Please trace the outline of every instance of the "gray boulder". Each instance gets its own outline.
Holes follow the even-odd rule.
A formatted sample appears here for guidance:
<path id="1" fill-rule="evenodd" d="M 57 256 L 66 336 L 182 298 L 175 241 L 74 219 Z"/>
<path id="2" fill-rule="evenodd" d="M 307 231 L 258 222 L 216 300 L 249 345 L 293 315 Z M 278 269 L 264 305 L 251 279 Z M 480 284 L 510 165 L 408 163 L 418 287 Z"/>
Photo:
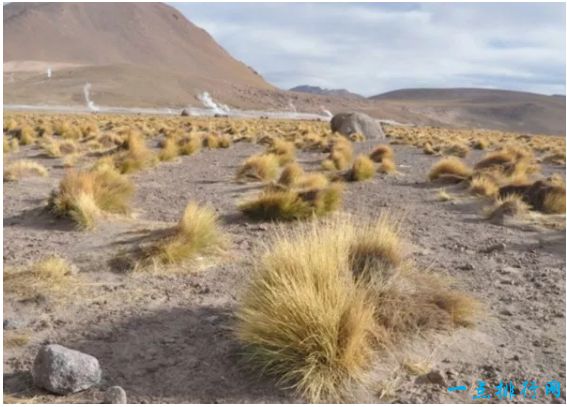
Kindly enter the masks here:
<path id="1" fill-rule="evenodd" d="M 32 371 L 33 380 L 35 385 L 56 394 L 63 395 L 76 392 L 87 389 L 99 383 L 101 379 L 101 371 L 98 360 L 94 357 L 84 353 L 66 348 L 57 344 L 52 344 L 41 347 L 35 359 Z"/>
<path id="2" fill-rule="evenodd" d="M 127 404 L 127 398 L 126 393 L 122 387 L 118 386 L 112 386 L 105 391 L 103 404 Z"/>
<path id="3" fill-rule="evenodd" d="M 339 113 L 334 115 L 330 123 L 332 132 L 338 132 L 348 137 L 355 133 L 363 134 L 367 140 L 376 140 L 385 138 L 380 122 L 365 114 L 356 112 L 348 112 L 346 113 Z"/>
<path id="4" fill-rule="evenodd" d="M 188 110 L 187 109 L 183 109 L 181 112 L 181 116 L 185 117 L 190 116 L 190 114 Z"/>

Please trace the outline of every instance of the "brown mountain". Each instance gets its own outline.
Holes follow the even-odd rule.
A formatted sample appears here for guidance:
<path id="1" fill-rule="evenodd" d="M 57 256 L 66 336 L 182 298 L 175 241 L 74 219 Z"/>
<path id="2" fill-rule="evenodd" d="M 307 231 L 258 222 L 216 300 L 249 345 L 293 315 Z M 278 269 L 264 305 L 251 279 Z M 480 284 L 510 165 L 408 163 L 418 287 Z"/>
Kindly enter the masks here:
<path id="1" fill-rule="evenodd" d="M 449 89 L 402 89 L 371 97 L 370 100 L 380 104 L 403 106 L 411 113 L 428 117 L 439 125 L 445 125 L 463 127 L 477 127 L 531 133 L 539 133 L 561 135 L 565 135 L 565 96 L 556 95 L 550 96 L 525 92 L 488 89 L 464 88 L 453 88 Z"/>
<path id="2" fill-rule="evenodd" d="M 102 104 L 119 102 L 133 90 L 132 104 L 155 105 L 167 101 L 167 106 L 192 103 L 196 95 L 204 91 L 226 93 L 227 89 L 261 89 L 268 90 L 275 89 L 253 70 L 230 56 L 208 33 L 191 23 L 176 9 L 161 3 L 10 3 L 4 7 L 4 56 L 5 98 L 10 103 L 51 102 L 68 103 L 82 99 L 82 88 L 87 81 L 92 83 L 93 96 Z M 47 66 L 53 69 L 51 81 L 45 80 Z"/>

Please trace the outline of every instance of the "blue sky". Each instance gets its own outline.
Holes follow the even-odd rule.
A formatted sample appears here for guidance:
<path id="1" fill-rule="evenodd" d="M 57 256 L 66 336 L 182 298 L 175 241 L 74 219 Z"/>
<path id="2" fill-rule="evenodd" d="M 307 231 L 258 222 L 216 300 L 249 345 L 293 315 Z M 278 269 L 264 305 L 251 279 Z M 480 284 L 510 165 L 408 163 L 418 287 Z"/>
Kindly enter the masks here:
<path id="1" fill-rule="evenodd" d="M 401 88 L 424 87 L 478 87 L 520 90 L 549 94 L 565 92 L 565 4 L 559 3 L 263 3 L 172 3 L 190 20 L 207 31 L 233 56 L 251 66 L 276 86 L 283 88 L 306 84 L 330 88 L 345 88 L 367 96 Z"/>

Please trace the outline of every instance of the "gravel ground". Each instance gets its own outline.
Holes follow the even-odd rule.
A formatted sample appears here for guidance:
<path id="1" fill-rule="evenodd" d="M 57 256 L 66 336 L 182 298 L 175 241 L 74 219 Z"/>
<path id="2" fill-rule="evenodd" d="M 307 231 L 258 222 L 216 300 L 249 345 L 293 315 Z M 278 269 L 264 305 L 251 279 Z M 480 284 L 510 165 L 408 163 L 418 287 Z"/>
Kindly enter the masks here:
<path id="1" fill-rule="evenodd" d="M 58 304 L 48 300 L 22 303 L 4 296 L 4 319 L 18 327 L 3 334 L 25 334 L 30 338 L 26 346 L 4 346 L 4 393 L 23 398 L 33 397 L 46 402 L 100 402 L 100 389 L 90 390 L 71 397 L 53 397 L 31 388 L 29 370 L 39 344 L 54 342 L 92 354 L 99 359 L 104 373 L 101 389 L 118 384 L 126 390 L 130 402 L 213 403 L 263 403 L 302 402 L 287 391 L 278 389 L 271 381 L 245 369 L 239 358 L 239 349 L 231 334 L 232 314 L 244 284 L 255 249 L 271 234 L 274 224 L 250 222 L 236 211 L 236 202 L 260 189 L 262 185 L 234 183 L 235 168 L 249 155 L 262 150 L 261 146 L 239 143 L 229 148 L 204 152 L 137 173 L 132 176 L 137 189 L 133 204 L 135 212 L 131 219 L 109 219 L 90 232 L 82 232 L 44 212 L 45 201 L 64 173 L 59 160 L 42 158 L 34 147 L 26 147 L 9 158 L 32 158 L 50 169 L 48 178 L 25 178 L 15 183 L 4 183 L 4 265 L 18 265 L 57 253 L 74 262 L 87 283 L 77 288 L 77 296 Z M 438 187 L 424 181 L 429 168 L 436 159 L 408 146 L 394 145 L 399 174 L 386 176 L 379 175 L 367 182 L 347 184 L 343 210 L 353 214 L 376 217 L 383 209 L 403 214 L 405 233 L 416 263 L 450 275 L 465 289 L 486 303 L 486 316 L 475 328 L 459 330 L 450 336 L 438 336 L 418 357 L 431 364 L 434 374 L 424 378 L 400 372 L 397 390 L 387 401 L 410 403 L 471 403 L 476 380 L 484 380 L 492 390 L 499 382 L 512 380 L 519 389 L 524 380 L 536 380 L 540 387 L 535 401 L 518 394 L 514 402 L 554 402 L 552 397 L 544 394 L 544 382 L 557 379 L 561 384 L 561 398 L 554 401 L 565 403 L 565 231 L 522 225 L 500 226 L 488 223 L 482 216 L 483 203 L 455 187 L 446 187 L 457 199 L 441 203 L 436 196 Z M 195 272 L 167 275 L 126 274 L 114 272 L 109 261 L 132 243 L 136 232 L 161 226 L 163 222 L 176 222 L 190 199 L 215 207 L 234 243 L 229 257 Z M 315 153 L 299 153 L 299 161 L 306 169 L 316 169 L 323 155 Z M 356 150 L 368 153 L 374 143 L 357 143 Z M 447 386 L 467 385 L 467 391 L 448 393 Z M 545 166 L 545 172 L 565 172 L 565 167 Z M 478 160 L 478 152 L 472 152 L 468 160 Z M 490 401 L 500 401 L 494 394 Z"/>

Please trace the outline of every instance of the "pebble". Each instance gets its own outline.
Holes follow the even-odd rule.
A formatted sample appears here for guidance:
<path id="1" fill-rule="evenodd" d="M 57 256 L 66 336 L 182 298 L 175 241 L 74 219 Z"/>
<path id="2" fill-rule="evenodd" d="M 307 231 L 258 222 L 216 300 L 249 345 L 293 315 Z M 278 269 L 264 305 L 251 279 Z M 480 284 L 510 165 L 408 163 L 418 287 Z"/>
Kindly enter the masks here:
<path id="1" fill-rule="evenodd" d="M 118 386 L 112 386 L 105 391 L 103 404 L 127 404 L 127 398 L 126 393 L 122 387 Z"/>

